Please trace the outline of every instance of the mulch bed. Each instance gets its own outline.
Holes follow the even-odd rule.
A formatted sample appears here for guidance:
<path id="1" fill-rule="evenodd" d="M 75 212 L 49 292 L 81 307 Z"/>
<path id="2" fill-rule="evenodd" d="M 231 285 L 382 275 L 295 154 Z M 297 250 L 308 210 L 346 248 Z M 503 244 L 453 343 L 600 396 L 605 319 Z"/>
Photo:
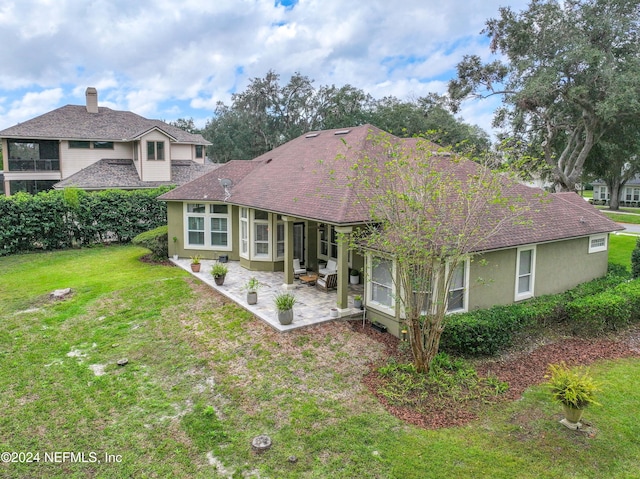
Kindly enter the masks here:
<path id="1" fill-rule="evenodd" d="M 496 397 L 496 401 L 517 400 L 529 386 L 543 383 L 548 364 L 564 361 L 570 366 L 587 365 L 599 360 L 640 357 L 640 328 L 634 328 L 614 338 L 592 339 L 564 338 L 545 344 L 539 345 L 525 351 L 515 349 L 496 359 L 474 361 L 474 366 L 480 377 L 494 376 L 510 385 L 507 392 Z M 362 378 L 364 383 L 390 413 L 402 420 L 425 429 L 434 429 L 461 426 L 477 418 L 483 404 L 479 402 L 470 402 L 463 405 L 452 400 L 445 405 L 434 406 L 424 413 L 409 408 L 394 406 L 378 393 L 385 381 L 377 372 L 378 364 L 370 364 L 370 372 Z M 350 323 L 353 330 L 366 335 L 383 344 L 388 354 L 400 361 L 411 360 L 398 349 L 399 340 L 390 334 L 377 332 L 367 322 L 363 328 L 361 321 L 354 321 Z"/>

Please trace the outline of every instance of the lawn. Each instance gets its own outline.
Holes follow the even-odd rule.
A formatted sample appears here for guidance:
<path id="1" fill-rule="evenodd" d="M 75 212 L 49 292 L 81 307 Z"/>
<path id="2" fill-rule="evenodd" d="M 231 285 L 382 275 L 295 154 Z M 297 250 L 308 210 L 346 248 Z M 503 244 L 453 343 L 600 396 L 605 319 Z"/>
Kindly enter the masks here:
<path id="1" fill-rule="evenodd" d="M 631 259 L 631 253 L 635 247 L 638 236 L 622 235 L 611 234 L 609 238 L 609 262 L 624 266 L 628 269 L 630 269 Z"/>
<path id="2" fill-rule="evenodd" d="M 360 382 L 371 362 L 385 356 L 382 345 L 354 331 L 345 323 L 334 323 L 284 334 L 277 333 L 236 305 L 228 302 L 179 268 L 141 263 L 142 249 L 129 246 L 15 256 L 0 259 L 0 398 L 4 407 L 0 420 L 0 451 L 40 454 L 40 462 L 0 462 L 0 477 L 89 477 L 112 478 L 130 477 L 415 478 L 482 477 L 502 478 L 635 477 L 640 466 L 640 427 L 635 414 L 640 406 L 640 393 L 633 379 L 640 375 L 640 359 L 599 362 L 591 371 L 605 386 L 599 401 L 604 405 L 588 410 L 585 416 L 595 434 L 574 433 L 558 424 L 561 414 L 542 386 L 530 388 L 518 402 L 488 406 L 479 419 L 464 427 L 426 431 L 403 423 L 386 411 Z M 274 440 L 271 449 L 260 455 L 251 452 L 251 438 L 266 433 Z M 66 301 L 50 302 L 46 293 L 64 287 L 73 287 L 74 295 Z M 619 237 L 611 237 L 612 253 L 620 247 Z M 77 456 L 62 456 L 62 452 L 84 453 L 85 463 Z M 119 367 L 116 361 L 127 358 L 128 364 Z"/>

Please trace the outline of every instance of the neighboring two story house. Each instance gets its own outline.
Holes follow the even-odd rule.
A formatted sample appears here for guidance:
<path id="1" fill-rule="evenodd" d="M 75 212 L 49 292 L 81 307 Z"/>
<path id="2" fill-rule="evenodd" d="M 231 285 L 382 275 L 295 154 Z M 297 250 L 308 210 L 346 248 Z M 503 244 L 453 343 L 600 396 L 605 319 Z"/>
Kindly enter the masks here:
<path id="1" fill-rule="evenodd" d="M 162 185 L 181 185 L 217 167 L 206 160 L 205 147 L 211 144 L 200 135 L 189 133 L 159 120 L 150 120 L 128 111 L 120 111 L 98 106 L 98 92 L 90 86 L 86 91 L 86 106 L 67 105 L 6 129 L 0 132 L 4 162 L 0 190 L 9 195 L 22 191 L 31 193 L 69 186 L 90 190 L 113 188 L 128 189 L 150 188 Z"/>

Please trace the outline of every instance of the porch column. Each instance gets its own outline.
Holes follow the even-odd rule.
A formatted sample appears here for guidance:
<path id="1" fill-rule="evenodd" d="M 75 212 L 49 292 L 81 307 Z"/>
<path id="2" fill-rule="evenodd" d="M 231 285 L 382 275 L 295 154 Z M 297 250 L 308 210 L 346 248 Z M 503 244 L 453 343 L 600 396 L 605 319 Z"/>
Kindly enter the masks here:
<path id="1" fill-rule="evenodd" d="M 284 250 L 284 278 L 285 288 L 289 288 L 293 287 L 294 283 L 293 261 L 294 223 L 295 218 L 284 216 L 282 217 L 285 227 Z"/>
<path id="2" fill-rule="evenodd" d="M 348 288 L 349 280 L 348 257 L 349 241 L 353 228 L 336 226 L 335 229 L 338 236 L 337 239 L 338 245 L 337 266 L 338 270 L 337 283 L 337 308 L 344 311 L 348 306 Z"/>

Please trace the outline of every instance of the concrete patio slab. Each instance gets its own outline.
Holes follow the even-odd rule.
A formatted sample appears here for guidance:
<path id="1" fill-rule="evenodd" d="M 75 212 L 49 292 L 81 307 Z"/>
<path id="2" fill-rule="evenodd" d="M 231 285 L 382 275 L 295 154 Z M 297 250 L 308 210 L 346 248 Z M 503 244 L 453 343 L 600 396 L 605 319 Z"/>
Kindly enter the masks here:
<path id="1" fill-rule="evenodd" d="M 341 318 L 361 317 L 362 311 L 352 307 L 339 311 L 339 318 L 331 317 L 331 309 L 336 307 L 337 295 L 336 291 L 323 292 L 314 286 L 310 286 L 297 280 L 286 289 L 284 282 L 284 272 L 268 272 L 250 271 L 240 266 L 240 262 L 232 261 L 226 263 L 229 271 L 222 286 L 217 286 L 211 273 L 211 268 L 215 261 L 211 260 L 202 260 L 200 273 L 193 273 L 190 266 L 191 260 L 184 258 L 171 261 L 259 318 L 275 329 L 282 332 L 323 323 Z M 281 325 L 278 320 L 273 297 L 286 290 L 292 292 L 297 300 L 294 310 L 294 322 L 289 325 Z M 261 285 L 258 291 L 258 303 L 254 305 L 248 305 L 246 301 L 246 291 L 243 287 L 251 277 L 256 277 Z M 358 294 L 363 295 L 363 285 L 349 285 L 349 305 L 353 306 L 353 297 Z"/>

